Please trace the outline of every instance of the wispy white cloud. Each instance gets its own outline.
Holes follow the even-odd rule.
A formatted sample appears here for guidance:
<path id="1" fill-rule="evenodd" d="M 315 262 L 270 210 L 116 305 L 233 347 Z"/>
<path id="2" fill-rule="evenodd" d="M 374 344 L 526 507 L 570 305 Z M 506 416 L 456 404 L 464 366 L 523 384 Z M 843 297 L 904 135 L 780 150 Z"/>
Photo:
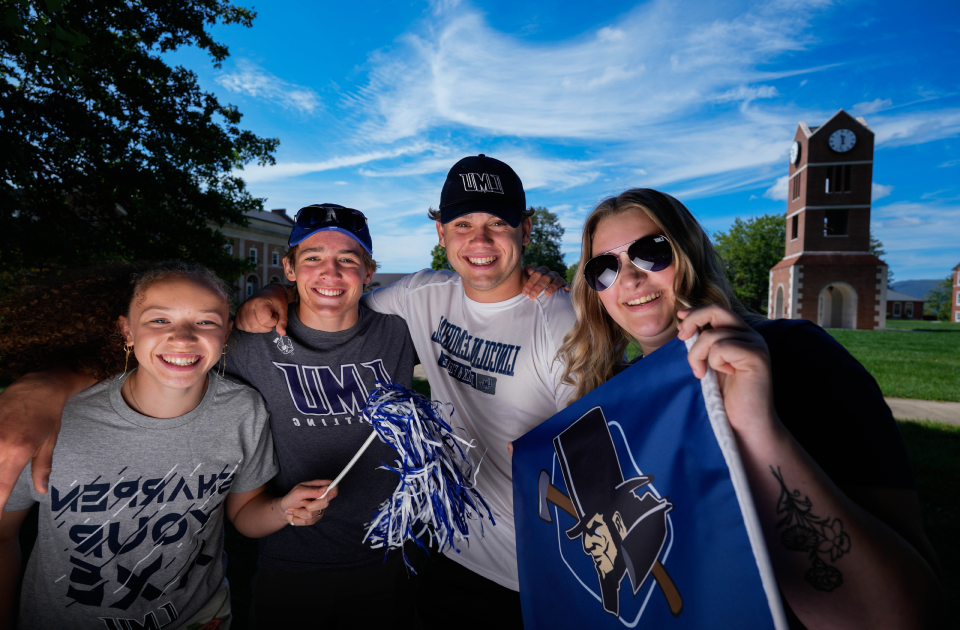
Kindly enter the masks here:
<path id="1" fill-rule="evenodd" d="M 894 188 L 892 185 L 885 185 L 874 182 L 872 184 L 872 201 L 874 202 L 890 195 Z"/>
<path id="2" fill-rule="evenodd" d="M 919 144 L 955 136 L 960 134 L 960 109 L 930 110 L 900 114 L 877 115 L 867 120 L 875 133 L 875 142 L 878 147 L 892 147 Z"/>
<path id="3" fill-rule="evenodd" d="M 777 179 L 773 186 L 772 186 L 764 192 L 763 196 L 769 199 L 780 201 L 788 201 L 788 186 L 789 176 L 785 175 L 778 178 Z"/>
<path id="4" fill-rule="evenodd" d="M 358 154 L 333 157 L 325 160 L 306 162 L 280 162 L 272 166 L 252 166 L 238 173 L 248 182 L 261 182 L 295 177 L 303 175 L 355 166 L 375 161 L 393 158 L 404 155 L 421 153 L 426 150 L 427 144 L 417 143 L 397 148 L 381 150 Z"/>
<path id="5" fill-rule="evenodd" d="M 892 106 L 892 101 L 889 99 L 883 99 L 877 98 L 872 101 L 855 104 L 851 109 L 851 113 L 856 116 L 865 116 L 890 107 Z"/>
<path id="6" fill-rule="evenodd" d="M 321 106 L 321 98 L 314 90 L 281 79 L 248 60 L 239 60 L 233 72 L 225 72 L 216 77 L 216 82 L 230 91 L 273 102 L 285 108 L 299 111 L 307 114 L 312 113 Z"/>
<path id="7" fill-rule="evenodd" d="M 899 202 L 874 208 L 872 212 L 872 231 L 883 243 L 887 254 L 883 259 L 896 270 L 897 275 L 902 278 L 930 276 L 933 272 L 942 277 L 960 260 L 956 244 L 960 235 L 960 206 L 955 203 L 932 201 L 923 203 L 909 202 Z"/>
<path id="8" fill-rule="evenodd" d="M 765 79 L 755 68 L 780 52 L 799 50 L 805 45 L 804 28 L 812 12 L 784 8 L 760 9 L 724 19 L 709 11 L 686 11 L 674 3 L 660 0 L 638 7 L 617 23 L 594 33 L 558 43 L 527 42 L 494 30 L 479 12 L 461 4 L 456 11 L 442 12 L 419 32 L 406 35 L 395 49 L 375 54 L 369 83 L 354 97 L 373 119 L 366 129 L 371 138 L 390 140 L 407 137 L 444 125 L 461 125 L 500 135 L 525 137 L 607 139 L 640 134 L 651 126 L 701 108 L 705 102 L 741 102 L 775 95 L 775 87 L 756 84 Z"/>
<path id="9" fill-rule="evenodd" d="M 888 251 L 948 248 L 956 250 L 956 246 L 960 221 L 960 205 L 937 202 L 924 203 L 908 202 L 897 202 L 889 205 L 874 208 L 872 212 L 873 225 Z"/>

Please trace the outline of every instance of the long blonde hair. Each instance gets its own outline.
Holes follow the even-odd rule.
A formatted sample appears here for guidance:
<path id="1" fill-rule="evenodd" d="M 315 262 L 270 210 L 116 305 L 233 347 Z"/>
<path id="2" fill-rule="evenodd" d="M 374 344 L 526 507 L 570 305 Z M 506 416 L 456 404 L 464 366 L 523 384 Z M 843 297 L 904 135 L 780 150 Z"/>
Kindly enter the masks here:
<path id="1" fill-rule="evenodd" d="M 578 322 L 566 336 L 557 358 L 564 363 L 563 382 L 577 388 L 571 403 L 610 379 L 614 374 L 614 367 L 622 361 L 632 336 L 608 315 L 595 291 L 587 286 L 583 274 L 584 264 L 593 257 L 592 240 L 601 221 L 632 211 L 643 211 L 670 241 L 676 270 L 674 290 L 677 310 L 712 304 L 720 304 L 752 319 L 757 316 L 748 313 L 735 297 L 725 275 L 723 264 L 698 221 L 682 203 L 670 195 L 651 189 L 630 189 L 617 196 L 601 201 L 586 219 L 582 235 L 581 255 L 572 291 L 572 299 Z"/>

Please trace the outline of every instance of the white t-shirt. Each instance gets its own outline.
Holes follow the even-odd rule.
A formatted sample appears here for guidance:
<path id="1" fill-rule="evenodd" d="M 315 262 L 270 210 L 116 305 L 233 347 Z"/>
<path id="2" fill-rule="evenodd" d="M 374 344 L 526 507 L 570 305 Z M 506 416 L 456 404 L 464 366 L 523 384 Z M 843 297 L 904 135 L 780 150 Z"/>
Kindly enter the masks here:
<path id="1" fill-rule="evenodd" d="M 459 274 L 446 271 L 423 270 L 365 295 L 362 304 L 375 311 L 403 316 L 429 381 L 433 398 L 454 405 L 453 424 L 479 443 L 474 460 L 482 458 L 476 485 L 494 511 L 496 527 L 485 521 L 482 539 L 476 522 L 471 526 L 470 546 L 462 545 L 459 553 L 449 549 L 447 556 L 478 574 L 512 590 L 519 591 L 512 489 L 512 465 L 507 445 L 565 407 L 573 388 L 559 385 L 563 366 L 554 358 L 577 318 L 566 291 L 531 299 L 523 294 L 499 303 L 479 303 L 466 297 Z"/>

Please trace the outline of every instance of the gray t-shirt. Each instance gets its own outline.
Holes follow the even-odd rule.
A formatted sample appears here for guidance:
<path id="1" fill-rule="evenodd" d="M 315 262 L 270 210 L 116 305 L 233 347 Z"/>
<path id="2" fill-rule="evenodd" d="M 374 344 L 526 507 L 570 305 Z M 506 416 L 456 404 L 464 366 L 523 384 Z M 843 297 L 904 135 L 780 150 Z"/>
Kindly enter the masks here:
<path id="1" fill-rule="evenodd" d="M 247 492 L 265 484 L 278 471 L 264 401 L 253 389 L 224 380 L 211 372 L 206 393 L 195 410 L 174 419 L 154 419 L 137 413 L 128 407 L 119 394 L 123 379 L 110 378 L 71 398 L 65 406 L 47 494 L 39 495 L 33 488 L 28 467 L 21 475 L 5 510 L 20 510 L 40 502 L 38 535 L 24 578 L 20 614 L 20 628 L 111 628 L 179 626 L 175 619 L 188 619 L 209 600 L 223 581 L 225 562 L 223 551 L 223 503 L 227 492 Z"/>
<path id="2" fill-rule="evenodd" d="M 291 305 L 286 335 L 248 333 L 235 329 L 230 339 L 226 365 L 227 373 L 255 387 L 266 399 L 280 471 L 270 486 L 276 493 L 285 494 L 299 482 L 335 478 L 371 433 L 370 424 L 359 422 L 359 415 L 377 380 L 411 386 L 415 355 L 413 344 L 403 318 L 379 314 L 361 307 L 358 323 L 346 330 L 332 333 L 309 328 L 296 315 L 295 307 Z M 337 495 L 321 520 L 309 527 L 287 527 L 260 540 L 260 565 L 274 570 L 300 573 L 342 569 L 383 560 L 383 549 L 374 550 L 364 543 L 365 525 L 398 485 L 398 475 L 380 468 L 382 463 L 394 464 L 397 453 L 376 439 L 341 483 Z"/>

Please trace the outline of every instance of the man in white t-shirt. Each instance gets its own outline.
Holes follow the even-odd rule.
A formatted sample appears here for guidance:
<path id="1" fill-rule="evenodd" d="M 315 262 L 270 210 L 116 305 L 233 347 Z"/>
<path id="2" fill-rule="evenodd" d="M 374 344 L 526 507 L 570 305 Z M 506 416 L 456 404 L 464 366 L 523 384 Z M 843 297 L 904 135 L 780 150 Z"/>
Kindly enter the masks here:
<path id="1" fill-rule="evenodd" d="M 449 172 L 441 194 L 439 210 L 430 212 L 454 272 L 424 270 L 364 296 L 362 304 L 374 311 L 402 316 L 406 321 L 435 399 L 453 404 L 452 424 L 477 441 L 482 460 L 476 482 L 494 513 L 495 527 L 484 521 L 471 523 L 469 543 L 446 552 L 446 558 L 435 552 L 422 571 L 418 610 L 426 628 L 450 627 L 451 623 L 493 627 L 522 627 L 513 512 L 512 467 L 507 445 L 564 407 L 570 390 L 560 385 L 561 365 L 554 360 L 565 336 L 575 322 L 575 313 L 565 290 L 531 299 L 522 292 L 526 276 L 521 266 L 522 248 L 529 243 L 532 224 L 521 180 L 507 164 L 483 155 L 461 159 Z M 257 330 L 265 318 L 256 303 L 238 313 L 237 326 Z"/>

